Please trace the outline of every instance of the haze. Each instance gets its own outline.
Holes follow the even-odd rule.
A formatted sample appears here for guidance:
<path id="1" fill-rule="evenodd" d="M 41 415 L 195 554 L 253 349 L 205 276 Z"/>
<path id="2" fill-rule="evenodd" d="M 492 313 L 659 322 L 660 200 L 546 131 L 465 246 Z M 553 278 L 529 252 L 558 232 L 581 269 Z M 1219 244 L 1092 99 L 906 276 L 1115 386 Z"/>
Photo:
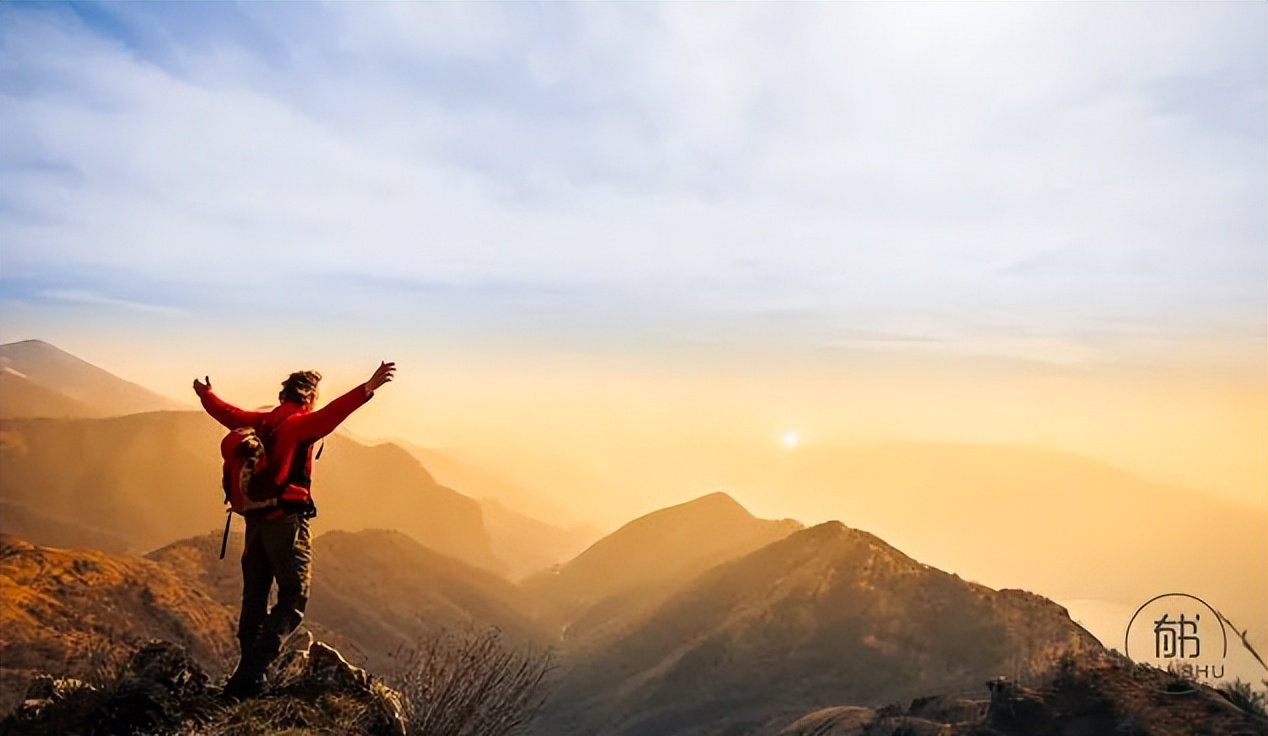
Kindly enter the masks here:
<path id="1" fill-rule="evenodd" d="M 1268 236 L 1264 4 L 644 5 L 526 4 L 3 4 L 0 22 L 0 341 L 38 338 L 192 406 L 191 379 L 209 374 L 218 393 L 243 406 L 270 404 L 289 370 L 320 369 L 325 399 L 365 379 L 381 358 L 399 362 L 400 379 L 347 425 L 355 435 L 435 448 L 516 482 L 565 521 L 612 529 L 636 515 L 721 490 L 763 518 L 836 519 L 877 533 L 925 561 L 984 580 L 1058 592 L 951 541 L 927 544 L 934 520 L 899 521 L 912 504 L 881 464 L 853 477 L 834 464 L 851 447 L 927 443 L 1049 448 L 1100 461 L 1138 477 L 1139 504 L 1174 486 L 1256 516 L 1268 509 Z M 980 516 L 976 489 L 1014 481 L 1011 454 L 980 455 L 982 480 L 953 487 L 922 477 L 931 505 L 950 497 Z M 1175 537 L 1221 540 L 1223 516 L 1173 528 L 1137 527 L 1128 509 L 1121 520 L 1123 548 Z M 1017 488 L 1009 503 L 1042 527 L 1048 496 Z"/>

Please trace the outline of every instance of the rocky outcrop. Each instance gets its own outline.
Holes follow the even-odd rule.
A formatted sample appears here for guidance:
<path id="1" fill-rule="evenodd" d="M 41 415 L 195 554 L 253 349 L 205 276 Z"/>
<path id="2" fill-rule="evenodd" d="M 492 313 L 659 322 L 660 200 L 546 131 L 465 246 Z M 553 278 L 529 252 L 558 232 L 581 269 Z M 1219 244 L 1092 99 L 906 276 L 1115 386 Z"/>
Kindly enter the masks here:
<path id="1" fill-rule="evenodd" d="M 1233 704 L 1222 692 L 1158 669 L 1137 665 L 1112 653 L 1101 655 L 1067 657 L 1041 680 L 1026 687 L 1013 679 L 999 678 L 986 682 L 985 700 L 965 700 L 943 695 L 917 698 L 906 707 L 890 706 L 878 709 L 850 706 L 825 708 L 807 714 L 778 731 L 778 736 L 1041 736 L 1073 736 L 1109 734 L 1149 734 L 1153 736 L 1197 736 L 1201 734 L 1268 734 L 1268 717 Z"/>
<path id="2" fill-rule="evenodd" d="M 352 665 L 335 649 L 321 642 L 312 642 L 310 635 L 308 647 L 284 653 L 275 668 L 274 680 L 278 692 L 299 693 L 333 693 L 352 694 L 368 703 L 366 719 L 373 732 L 405 736 L 404 704 L 401 695 L 361 668 Z"/>
<path id="3" fill-rule="evenodd" d="M 878 717 L 876 710 L 867 707 L 855 706 L 839 706 L 815 711 L 797 720 L 782 730 L 778 736 L 863 736 L 876 722 Z"/>
<path id="4" fill-rule="evenodd" d="M 98 687 L 71 678 L 38 677 L 28 686 L 27 697 L 17 711 L 0 723 L 0 731 L 6 735 L 45 734 L 82 734 L 89 736 L 141 733 L 152 734 L 212 733 L 268 733 L 285 730 L 368 734 L 376 736 L 405 736 L 406 730 L 401 696 L 369 673 L 348 663 L 339 652 L 320 642 L 311 642 L 303 649 L 289 650 L 273 673 L 273 682 L 261 697 L 239 702 L 226 699 L 194 660 L 178 645 L 158 640 L 149 642 L 132 654 L 118 679 Z"/>

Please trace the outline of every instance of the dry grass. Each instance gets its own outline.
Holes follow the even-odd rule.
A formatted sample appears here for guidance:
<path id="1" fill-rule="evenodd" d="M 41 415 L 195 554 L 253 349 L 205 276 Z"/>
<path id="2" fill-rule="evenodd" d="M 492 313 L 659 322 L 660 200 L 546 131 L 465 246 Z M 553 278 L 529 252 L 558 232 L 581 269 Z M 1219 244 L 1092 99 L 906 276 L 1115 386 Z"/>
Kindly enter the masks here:
<path id="1" fill-rule="evenodd" d="M 409 736 L 509 736 L 521 732 L 531 721 L 544 702 L 546 690 L 546 676 L 555 666 L 551 651 L 529 647 L 519 648 L 509 645 L 497 629 L 468 629 L 460 632 L 442 632 L 420 639 L 412 646 L 398 652 L 396 666 L 388 682 L 404 696 Z"/>

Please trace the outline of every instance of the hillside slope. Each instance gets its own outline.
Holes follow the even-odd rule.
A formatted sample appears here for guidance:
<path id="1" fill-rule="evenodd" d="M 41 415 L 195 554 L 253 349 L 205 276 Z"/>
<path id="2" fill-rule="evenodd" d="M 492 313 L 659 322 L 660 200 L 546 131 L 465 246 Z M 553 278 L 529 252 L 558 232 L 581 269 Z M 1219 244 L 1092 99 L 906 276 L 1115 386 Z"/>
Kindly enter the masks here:
<path id="1" fill-rule="evenodd" d="M 1263 596 L 1263 581 L 1268 578 L 1268 510 L 1241 505 L 1187 488 L 1150 481 L 1089 457 L 1038 447 L 905 442 L 829 446 L 803 446 L 779 459 L 735 457 L 733 486 L 759 498 L 777 488 L 786 507 L 796 509 L 809 499 L 828 514 L 869 530 L 917 558 L 995 587 L 1024 587 L 1058 600 L 1093 599 L 1116 601 L 1134 607 L 1162 591 L 1182 591 L 1207 600 L 1234 619 L 1256 625 L 1255 640 L 1262 650 L 1268 630 L 1268 597 Z"/>
<path id="2" fill-rule="evenodd" d="M 726 494 L 716 493 L 639 517 L 598 541 L 575 558 L 556 569 L 526 579 L 522 586 L 534 598 L 545 621 L 561 630 L 564 642 L 571 647 L 593 644 L 700 573 L 720 563 L 748 553 L 797 531 L 802 525 L 792 520 L 774 521 L 756 518 Z"/>
<path id="3" fill-rule="evenodd" d="M 159 412 L 101 419 L 23 419 L 0 422 L 0 473 L 4 478 L 2 501 L 60 522 L 80 525 L 124 539 L 132 552 L 141 553 L 173 541 L 224 527 L 224 513 L 219 442 L 225 431 L 209 417 L 197 412 Z M 390 445 L 368 447 L 336 434 L 327 439 L 322 459 L 315 464 L 314 496 L 320 513 L 313 523 L 316 531 L 330 529 L 397 528 L 436 550 L 492 570 L 500 567 L 492 554 L 478 503 L 439 485 L 405 451 Z"/>
<path id="4" fill-rule="evenodd" d="M 527 614 L 529 606 L 520 590 L 497 575 L 433 551 L 398 531 L 365 530 L 357 532 L 329 531 L 314 538 L 313 582 L 305 622 L 316 634 L 377 671 L 390 671 L 394 651 L 439 628 L 456 631 L 470 627 L 497 627 L 514 640 L 537 641 L 543 637 Z M 175 542 L 146 555 L 237 612 L 242 585 L 239 564 L 244 535 L 232 534 L 224 561 L 219 558 L 220 534 L 204 535 Z"/>
<path id="5" fill-rule="evenodd" d="M 566 529 L 521 513 L 494 499 L 484 497 L 480 502 L 485 527 L 489 534 L 494 556 L 506 563 L 508 575 L 512 580 L 519 580 L 570 560 L 583 551 L 601 535 L 590 527 L 574 527 Z"/>
<path id="6" fill-rule="evenodd" d="M 0 418 L 23 417 L 86 417 L 115 416 L 152 411 L 189 409 L 189 407 L 112 374 L 96 366 L 40 340 L 28 340 L 0 345 L 0 386 L 6 398 L 0 413 Z"/>
<path id="7" fill-rule="evenodd" d="M 0 396 L 4 397 L 0 405 L 0 419 L 31 417 L 90 417 L 104 416 L 108 413 L 87 404 L 64 395 L 55 390 L 43 387 L 31 381 L 24 375 L 4 365 L 0 370 Z"/>
<path id="8" fill-rule="evenodd" d="M 995 675 L 1044 670 L 1066 651 L 1100 650 L 1100 644 L 1052 602 L 1022 591 L 992 590 L 918 563 L 872 535 L 831 522 L 798 532 L 706 573 L 674 595 L 635 628 L 602 649 L 584 652 L 563 675 L 539 733 L 674 734 L 747 733 L 779 716 L 803 714 L 828 703 L 880 705 L 931 690 L 977 686 Z"/>
<path id="9" fill-rule="evenodd" d="M 220 667 L 237 654 L 236 613 L 158 562 L 126 555 L 113 555 L 89 549 L 68 550 L 36 546 L 12 536 L 0 536 L 0 650 L 0 702 L 11 705 L 33 672 L 51 672 L 78 677 L 91 677 L 95 668 L 106 668 L 133 642 L 157 637 L 180 644 L 205 666 Z"/>

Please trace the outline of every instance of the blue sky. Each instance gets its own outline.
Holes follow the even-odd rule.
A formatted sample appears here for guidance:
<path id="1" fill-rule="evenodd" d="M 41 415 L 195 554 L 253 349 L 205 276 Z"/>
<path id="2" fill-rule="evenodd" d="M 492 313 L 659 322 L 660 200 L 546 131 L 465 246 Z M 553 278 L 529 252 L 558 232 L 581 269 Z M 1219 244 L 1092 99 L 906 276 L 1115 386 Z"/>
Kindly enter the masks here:
<path id="1" fill-rule="evenodd" d="M 1172 352 L 1206 338 L 1234 347 L 1219 354 L 1263 361 L 1268 299 L 1264 4 L 822 4 L 6 3 L 0 6 L 0 322 L 5 340 L 37 336 L 89 320 L 99 330 L 168 331 L 246 317 L 272 329 L 315 320 L 338 326 L 432 329 L 481 340 L 592 350 L 690 351 L 701 345 L 761 351 L 776 343 L 814 354 L 918 348 L 1057 364 L 1107 363 Z"/>

